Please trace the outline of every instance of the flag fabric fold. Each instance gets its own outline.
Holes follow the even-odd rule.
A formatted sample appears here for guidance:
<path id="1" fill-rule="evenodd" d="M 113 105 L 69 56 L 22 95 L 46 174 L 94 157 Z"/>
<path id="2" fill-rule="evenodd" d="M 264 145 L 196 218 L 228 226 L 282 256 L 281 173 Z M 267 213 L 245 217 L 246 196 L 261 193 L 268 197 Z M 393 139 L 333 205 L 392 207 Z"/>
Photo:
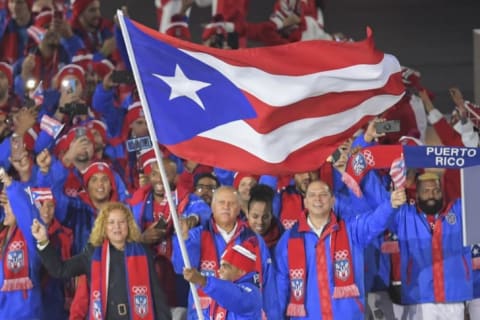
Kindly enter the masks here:
<path id="1" fill-rule="evenodd" d="M 381 114 L 400 100 L 405 91 L 401 79 L 401 68 L 396 58 L 375 49 L 370 30 L 365 41 L 342 43 L 327 41 L 307 41 L 280 46 L 234 50 L 221 50 L 182 41 L 160 33 L 123 17 L 121 27 L 131 66 L 134 72 L 138 89 L 144 93 L 142 101 L 143 107 L 148 109 L 158 141 L 178 156 L 205 164 L 233 170 L 256 173 L 283 174 L 317 169 L 339 144 L 349 137 L 375 115 Z"/>

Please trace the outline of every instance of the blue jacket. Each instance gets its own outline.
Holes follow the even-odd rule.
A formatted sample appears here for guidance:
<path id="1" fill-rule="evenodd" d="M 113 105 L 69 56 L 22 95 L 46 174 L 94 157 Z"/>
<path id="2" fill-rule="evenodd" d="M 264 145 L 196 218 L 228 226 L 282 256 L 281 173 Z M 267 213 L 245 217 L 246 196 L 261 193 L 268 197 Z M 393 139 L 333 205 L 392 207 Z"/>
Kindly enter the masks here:
<path id="1" fill-rule="evenodd" d="M 10 204 L 17 221 L 17 226 L 23 234 L 28 247 L 29 272 L 29 276 L 33 284 L 33 288 L 26 291 L 0 291 L 0 319 L 5 320 L 26 320 L 45 319 L 41 294 L 40 277 L 40 271 L 41 263 L 36 251 L 36 242 L 31 233 L 31 228 L 32 220 L 35 214 L 29 198 L 27 194 L 23 189 L 22 185 L 14 181 L 6 190 L 7 195 L 10 200 Z M 3 258 L 0 270 L 0 284 L 3 284 L 4 279 Z"/>
<path id="2" fill-rule="evenodd" d="M 203 291 L 221 306 L 226 309 L 227 313 L 226 320 L 261 320 L 262 300 L 262 296 L 260 290 L 254 283 L 255 273 L 249 273 L 234 282 L 223 280 L 215 277 L 207 276 L 206 279 L 206 285 L 202 287 Z M 205 320 L 210 318 L 210 307 L 203 310 Z"/>
<path id="3" fill-rule="evenodd" d="M 188 201 L 183 211 L 182 215 L 186 217 L 196 214 L 199 218 L 200 224 L 205 225 L 210 221 L 212 214 L 211 208 L 202 198 L 193 193 L 189 193 L 188 198 L 181 201 Z"/>
<path id="4" fill-rule="evenodd" d="M 280 319 L 278 305 L 274 271 L 272 265 L 269 250 L 261 236 L 255 234 L 251 229 L 244 227 L 236 238 L 231 240 L 237 244 L 242 242 L 249 237 L 253 236 L 257 237 L 260 247 L 262 267 L 262 287 L 263 307 L 269 319 Z M 192 268 L 199 268 L 200 264 L 201 246 L 201 236 L 203 229 L 213 233 L 214 240 L 217 251 L 217 257 L 220 258 L 227 246 L 223 238 L 220 234 L 213 231 L 212 225 L 214 222 L 212 218 L 206 225 L 202 225 L 192 229 L 189 232 L 189 238 L 184 242 L 188 253 Z M 180 250 L 178 238 L 174 235 L 172 260 L 176 273 L 183 274 L 184 262 Z M 188 319 L 197 319 L 196 311 L 193 307 L 193 300 L 190 292 L 189 296 Z M 218 265 L 221 262 L 217 261 Z"/>
<path id="5" fill-rule="evenodd" d="M 365 316 L 364 261 L 364 248 L 380 233 L 385 229 L 396 209 L 391 208 L 390 201 L 385 201 L 373 212 L 351 215 L 339 212 L 337 214 L 343 216 L 346 224 L 352 256 L 355 281 L 361 296 L 354 298 L 331 299 L 333 319 L 363 320 Z M 277 270 L 277 281 L 278 295 L 282 316 L 285 317 L 287 306 L 290 300 L 290 283 L 288 261 L 288 247 L 289 239 L 297 233 L 303 235 L 305 247 L 306 267 L 307 277 L 304 285 L 306 317 L 293 317 L 289 319 L 301 319 L 318 320 L 322 319 L 317 275 L 316 246 L 321 245 L 325 246 L 326 257 L 332 257 L 330 241 L 332 233 L 324 235 L 322 241 L 309 227 L 305 219 L 301 219 L 294 227 L 283 234 L 275 249 L 275 259 Z M 327 263 L 328 275 L 331 296 L 333 295 L 334 279 L 334 268 L 332 263 Z"/>
<path id="6" fill-rule="evenodd" d="M 434 249 L 432 243 L 433 238 L 431 229 L 424 214 L 418 211 L 415 206 L 408 204 L 403 205 L 395 217 L 393 228 L 399 239 L 401 262 L 402 304 L 412 304 L 442 302 L 460 302 L 472 299 L 473 295 L 471 247 L 464 247 L 462 240 L 462 223 L 461 200 L 456 200 L 445 214 L 438 215 L 441 222 L 442 232 L 441 236 L 442 260 L 439 266 L 443 271 L 443 276 L 434 278 L 433 265 L 433 259 Z M 434 292 L 434 281 L 445 288 L 441 292 L 445 297 L 445 301 L 437 301 Z"/>

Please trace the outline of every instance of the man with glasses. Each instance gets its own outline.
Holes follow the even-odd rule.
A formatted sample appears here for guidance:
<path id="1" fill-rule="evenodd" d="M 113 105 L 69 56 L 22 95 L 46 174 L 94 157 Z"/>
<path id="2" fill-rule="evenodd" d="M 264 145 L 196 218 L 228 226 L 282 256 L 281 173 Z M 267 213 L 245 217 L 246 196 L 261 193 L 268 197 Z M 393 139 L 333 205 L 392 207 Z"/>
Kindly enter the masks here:
<path id="1" fill-rule="evenodd" d="M 186 197 L 179 203 L 177 211 L 184 217 L 196 216 L 197 220 L 195 224 L 189 223 L 192 227 L 199 223 L 204 224 L 211 218 L 211 210 L 210 206 L 212 201 L 214 191 L 221 185 L 218 180 L 212 173 L 201 173 L 194 177 L 194 191 Z"/>

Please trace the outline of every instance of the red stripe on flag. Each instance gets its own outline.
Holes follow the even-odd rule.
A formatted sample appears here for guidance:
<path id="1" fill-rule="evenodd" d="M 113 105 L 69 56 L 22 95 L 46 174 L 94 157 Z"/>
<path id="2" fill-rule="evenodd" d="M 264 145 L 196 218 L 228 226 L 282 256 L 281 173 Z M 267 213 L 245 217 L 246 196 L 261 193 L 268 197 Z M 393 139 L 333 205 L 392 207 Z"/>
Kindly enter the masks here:
<path id="1" fill-rule="evenodd" d="M 328 156 L 332 154 L 337 147 L 337 141 L 342 141 L 343 138 L 336 136 L 317 140 L 291 153 L 282 163 L 273 164 L 265 161 L 244 150 L 227 143 L 206 138 L 200 137 L 196 137 L 190 140 L 171 146 L 167 146 L 171 152 L 183 158 L 190 159 L 197 159 L 201 158 L 203 164 L 224 168 L 233 168 L 239 171 L 247 171 L 256 174 L 284 174 L 301 172 L 318 169 Z M 342 133 L 347 137 L 352 135 L 357 129 L 351 129 Z M 333 146 L 329 143 L 335 143 Z"/>
<path id="2" fill-rule="evenodd" d="M 350 67 L 357 64 L 376 64 L 383 60 L 384 54 L 375 49 L 370 30 L 367 37 L 364 41 L 350 42 L 339 42 L 319 40 L 293 43 L 285 45 L 268 47 L 268 51 L 263 48 L 250 48 L 238 50 L 229 50 L 217 49 L 185 41 L 159 33 L 155 30 L 132 21 L 136 27 L 153 38 L 166 42 L 175 47 L 186 50 L 210 54 L 220 59 L 229 64 L 237 66 L 244 66 L 246 65 L 257 68 L 273 74 L 292 75 L 305 75 L 313 72 L 333 70 L 343 68 Z M 302 63 L 295 63 L 295 61 L 302 61 Z M 284 63 L 289 60 L 292 63 Z"/>
<path id="3" fill-rule="evenodd" d="M 254 96 L 247 93 L 243 92 L 251 104 L 254 105 L 257 113 L 257 118 L 245 121 L 254 128 L 258 132 L 264 133 L 269 132 L 282 125 L 299 119 L 310 118 L 325 116 L 336 114 L 350 109 L 354 106 L 358 105 L 370 98 L 383 94 L 400 95 L 405 90 L 401 82 L 401 73 L 395 73 L 389 79 L 385 86 L 374 90 L 331 93 L 320 96 L 308 98 L 291 105 L 283 107 L 273 107 L 262 102 Z"/>

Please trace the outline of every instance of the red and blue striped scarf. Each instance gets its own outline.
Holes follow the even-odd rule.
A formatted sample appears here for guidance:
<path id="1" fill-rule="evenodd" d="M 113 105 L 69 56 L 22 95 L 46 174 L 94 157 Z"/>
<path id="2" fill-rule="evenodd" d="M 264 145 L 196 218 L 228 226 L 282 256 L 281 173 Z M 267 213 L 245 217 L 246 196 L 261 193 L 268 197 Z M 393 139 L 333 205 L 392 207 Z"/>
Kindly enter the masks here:
<path id="1" fill-rule="evenodd" d="M 135 320 L 151 320 L 155 319 L 154 312 L 152 294 L 148 269 L 148 262 L 145 250 L 141 244 L 135 243 L 127 243 L 125 247 L 125 267 L 127 278 L 125 281 L 129 298 L 130 319 Z M 90 301 L 90 319 L 100 320 L 106 318 L 109 267 L 110 257 L 109 251 L 110 249 L 109 241 L 105 240 L 102 246 L 96 247 L 92 255 Z"/>
<path id="2" fill-rule="evenodd" d="M 7 291 L 28 290 L 34 287 L 29 276 L 29 257 L 27 243 L 20 229 L 15 226 L 9 234 L 9 228 L 4 229 L 0 237 L 4 239 L 0 242 L 3 243 L 1 253 L 2 253 L 4 276 L 4 281 L 0 291 Z"/>
<path id="3" fill-rule="evenodd" d="M 350 298 L 360 296 L 359 290 L 355 282 L 353 260 L 345 223 L 343 220 L 338 220 L 332 211 L 330 214 L 330 221 L 320 237 L 316 246 L 316 264 L 318 281 L 318 285 L 322 318 L 329 319 L 333 317 L 331 298 L 337 299 L 342 298 Z M 292 229 L 288 243 L 288 260 L 290 284 L 290 300 L 287 308 L 286 315 L 293 317 L 303 317 L 307 316 L 305 306 L 305 297 L 307 281 L 307 275 L 304 233 L 310 229 L 307 223 L 306 212 L 297 225 Z M 328 264 L 332 264 L 334 283 L 333 294 L 330 289 L 328 275 Z M 328 258 L 323 240 L 331 234 L 331 253 Z"/>

